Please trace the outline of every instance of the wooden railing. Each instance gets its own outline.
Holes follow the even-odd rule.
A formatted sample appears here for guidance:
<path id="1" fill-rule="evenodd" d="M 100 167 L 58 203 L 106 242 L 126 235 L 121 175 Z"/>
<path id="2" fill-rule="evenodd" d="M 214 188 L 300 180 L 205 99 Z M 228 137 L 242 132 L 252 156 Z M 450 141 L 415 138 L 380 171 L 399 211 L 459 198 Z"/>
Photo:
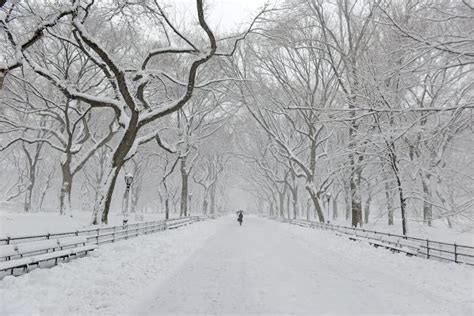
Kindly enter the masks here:
<path id="1" fill-rule="evenodd" d="M 401 246 L 406 247 L 416 252 L 417 256 L 429 259 L 436 259 L 444 261 L 448 261 L 470 265 L 474 266 L 474 247 L 470 246 L 413 237 L 364 229 L 317 222 L 298 219 L 284 219 L 276 217 L 272 217 L 272 219 L 300 226 L 328 230 L 351 236 L 360 237 L 372 240 L 375 240 L 396 246 Z"/>

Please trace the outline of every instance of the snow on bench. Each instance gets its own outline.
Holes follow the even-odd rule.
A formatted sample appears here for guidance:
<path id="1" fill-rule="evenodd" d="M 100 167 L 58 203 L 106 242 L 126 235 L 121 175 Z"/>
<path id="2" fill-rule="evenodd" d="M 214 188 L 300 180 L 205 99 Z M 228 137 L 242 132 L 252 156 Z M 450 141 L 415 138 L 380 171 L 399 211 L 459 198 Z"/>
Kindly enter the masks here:
<path id="1" fill-rule="evenodd" d="M 413 250 L 406 248 L 409 247 L 413 247 L 413 246 L 399 242 L 404 239 L 399 239 L 398 238 L 396 242 L 391 242 L 380 239 L 380 240 L 375 239 L 371 238 L 353 235 L 350 235 L 349 238 L 350 239 L 354 241 L 364 241 L 376 247 L 380 246 L 390 250 L 398 252 L 402 252 L 410 256 L 417 255 L 418 251 Z"/>
<path id="2" fill-rule="evenodd" d="M 17 251 L 20 255 L 24 255 L 29 253 L 43 251 L 56 248 L 58 247 L 58 244 L 56 239 L 52 239 L 50 240 L 45 240 L 29 242 L 21 243 L 16 245 L 16 249 Z"/>
<path id="3" fill-rule="evenodd" d="M 87 236 L 75 236 L 64 238 L 27 242 L 17 244 L 1 245 L 0 248 L 0 260 L 4 260 L 0 264 L 0 271 L 4 271 L 11 270 L 12 275 L 15 268 L 24 268 L 27 272 L 30 266 L 35 265 L 39 267 L 41 262 L 45 262 L 51 260 L 55 260 L 55 264 L 57 264 L 58 259 L 70 259 L 71 255 L 77 256 L 79 253 L 86 253 L 93 250 L 97 247 L 95 244 L 88 244 Z"/>
<path id="4" fill-rule="evenodd" d="M 57 240 L 60 247 L 62 248 L 73 245 L 86 244 L 87 242 L 87 236 L 73 236 L 75 237 L 70 237 L 62 238 Z"/>
<path id="5" fill-rule="evenodd" d="M 9 257 L 17 255 L 17 253 L 14 245 L 1 245 L 0 248 L 0 257 L 4 258 L 8 258 L 5 260 L 9 260 Z"/>
<path id="6" fill-rule="evenodd" d="M 25 258 L 23 258 L 12 260 L 5 261 L 0 263 L 0 270 L 2 271 L 11 269 L 12 273 L 14 268 L 21 268 L 19 267 L 27 268 L 29 264 L 33 264 L 33 258 L 29 257 Z"/>
<path id="7" fill-rule="evenodd" d="M 191 218 L 177 218 L 179 219 L 174 219 L 168 220 L 165 224 L 166 229 L 175 229 L 181 227 L 181 226 L 190 224 L 193 222 L 189 219 Z"/>

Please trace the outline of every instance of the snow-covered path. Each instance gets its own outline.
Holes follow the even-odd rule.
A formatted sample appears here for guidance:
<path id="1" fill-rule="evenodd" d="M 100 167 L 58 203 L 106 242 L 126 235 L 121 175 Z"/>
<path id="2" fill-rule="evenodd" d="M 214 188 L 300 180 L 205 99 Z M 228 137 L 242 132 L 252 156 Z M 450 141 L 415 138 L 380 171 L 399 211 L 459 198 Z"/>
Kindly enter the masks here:
<path id="1" fill-rule="evenodd" d="M 327 232 L 292 226 L 253 217 L 245 218 L 243 227 L 239 227 L 234 218 L 220 219 L 221 227 L 206 243 L 203 247 L 187 260 L 180 269 L 165 281 L 159 284 L 151 295 L 132 308 L 131 313 L 166 314 L 263 314 L 292 314 L 341 313 L 345 314 L 388 313 L 409 313 L 470 315 L 474 313 L 473 272 L 472 268 L 408 257 L 373 248 L 364 244 L 355 243 Z"/>

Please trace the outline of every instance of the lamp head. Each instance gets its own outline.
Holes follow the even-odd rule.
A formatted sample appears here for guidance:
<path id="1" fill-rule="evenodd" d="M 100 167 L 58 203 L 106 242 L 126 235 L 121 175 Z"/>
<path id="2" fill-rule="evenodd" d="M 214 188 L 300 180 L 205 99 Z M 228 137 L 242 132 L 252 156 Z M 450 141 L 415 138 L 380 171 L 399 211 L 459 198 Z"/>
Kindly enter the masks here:
<path id="1" fill-rule="evenodd" d="M 131 185 L 133 181 L 133 175 L 129 173 L 128 172 L 125 176 L 125 181 L 127 185 Z"/>

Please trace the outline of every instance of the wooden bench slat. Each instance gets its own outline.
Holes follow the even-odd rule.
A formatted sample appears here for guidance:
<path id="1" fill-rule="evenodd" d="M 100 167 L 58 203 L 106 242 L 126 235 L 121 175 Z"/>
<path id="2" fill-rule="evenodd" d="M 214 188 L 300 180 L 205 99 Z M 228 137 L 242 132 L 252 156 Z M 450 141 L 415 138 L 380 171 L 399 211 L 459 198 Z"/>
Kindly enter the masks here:
<path id="1" fill-rule="evenodd" d="M 0 263 L 0 271 L 11 270 L 22 267 L 26 267 L 50 260 L 67 257 L 71 255 L 75 255 L 81 253 L 91 251 L 97 248 L 97 245 L 93 244 L 87 244 L 87 236 L 75 236 L 56 239 L 52 239 L 22 243 L 13 245 L 4 245 L 0 246 L 0 256 L 7 259 L 12 256 L 16 256 L 25 255 L 25 257 L 17 258 L 1 262 Z M 46 253 L 32 255 L 34 252 L 49 251 Z M 60 248 L 69 246 L 77 246 L 72 248 L 58 250 Z"/>
<path id="2" fill-rule="evenodd" d="M 58 243 L 57 239 L 52 239 L 50 240 L 45 240 L 30 242 L 21 243 L 16 245 L 18 254 L 23 254 L 27 253 L 40 251 L 57 248 L 58 247 Z"/>
<path id="3" fill-rule="evenodd" d="M 0 257 L 8 257 L 17 255 L 17 253 L 14 245 L 3 245 L 1 246 L 0 247 Z"/>
<path id="4" fill-rule="evenodd" d="M 393 250 L 406 253 L 406 254 L 415 255 L 417 254 L 417 251 L 416 251 L 387 243 L 380 240 L 372 239 L 365 237 L 361 237 L 353 235 L 349 237 L 352 240 L 356 240 L 368 242 L 370 244 L 379 246 L 387 248 Z"/>
<path id="5" fill-rule="evenodd" d="M 36 263 L 53 259 L 60 258 L 67 256 L 71 254 L 71 250 L 69 249 L 65 250 L 63 250 L 51 252 L 39 255 L 37 255 L 33 257 L 30 257 L 33 259 L 33 263 Z"/>
<path id="6" fill-rule="evenodd" d="M 31 257 L 26 257 L 28 258 L 23 258 L 12 260 L 5 261 L 0 263 L 0 270 L 8 270 L 14 268 L 26 266 L 33 263 L 33 258 Z"/>
<path id="7" fill-rule="evenodd" d="M 97 245 L 86 245 L 84 246 L 83 246 L 71 249 L 72 254 L 80 253 L 82 252 L 91 251 L 97 248 Z"/>
<path id="8" fill-rule="evenodd" d="M 64 247 L 81 244 L 87 243 L 87 236 L 76 236 L 72 237 L 69 237 L 58 239 L 58 244 L 59 242 L 60 247 Z"/>

